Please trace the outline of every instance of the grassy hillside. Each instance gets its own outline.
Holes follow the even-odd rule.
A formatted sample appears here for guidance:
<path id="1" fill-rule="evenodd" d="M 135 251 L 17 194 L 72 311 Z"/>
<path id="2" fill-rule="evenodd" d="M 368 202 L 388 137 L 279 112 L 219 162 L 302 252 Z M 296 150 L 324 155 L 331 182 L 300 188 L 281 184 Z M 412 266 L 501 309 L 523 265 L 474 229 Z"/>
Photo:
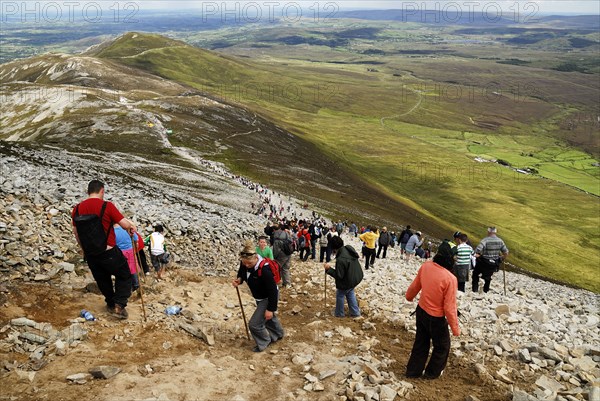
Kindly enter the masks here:
<path id="1" fill-rule="evenodd" d="M 484 236 L 486 225 L 496 225 L 511 250 L 511 261 L 521 267 L 549 277 L 600 292 L 596 261 L 600 261 L 600 214 L 598 168 L 591 165 L 597 159 L 556 138 L 561 123 L 577 112 L 589 113 L 597 100 L 598 86 L 584 74 L 543 71 L 527 66 L 503 65 L 490 60 L 456 58 L 408 59 L 398 56 L 360 56 L 329 50 L 320 45 L 313 47 L 286 45 L 287 55 L 275 50 L 256 59 L 225 57 L 182 45 L 165 47 L 136 45 L 136 40 L 152 40 L 142 34 L 123 43 L 117 42 L 100 54 L 117 62 L 140 68 L 243 104 L 317 146 L 344 168 L 361 177 L 394 200 L 415 210 L 415 215 L 396 222 L 400 224 L 409 223 L 441 237 L 448 236 L 454 228 L 467 232 L 476 240 Z M 536 169 L 540 175 L 523 175 L 508 167 L 474 161 L 475 157 L 504 160 L 515 167 Z M 365 198 L 360 187 L 353 192 L 367 206 L 390 201 Z M 251 171 L 253 166 L 245 164 L 236 167 Z M 352 199 L 338 199 L 341 204 L 352 204 Z M 261 181 L 269 181 L 269 176 L 261 176 Z M 517 84 L 522 90 L 514 94 Z M 451 95 L 463 90 L 462 96 Z"/>

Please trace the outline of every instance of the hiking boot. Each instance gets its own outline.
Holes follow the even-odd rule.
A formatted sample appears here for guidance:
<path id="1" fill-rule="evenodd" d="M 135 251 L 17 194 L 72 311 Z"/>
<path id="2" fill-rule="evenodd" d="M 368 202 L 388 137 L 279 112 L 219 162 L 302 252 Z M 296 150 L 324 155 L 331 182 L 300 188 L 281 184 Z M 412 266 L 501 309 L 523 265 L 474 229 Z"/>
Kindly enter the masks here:
<path id="1" fill-rule="evenodd" d="M 126 309 L 120 305 L 116 304 L 111 315 L 119 319 L 127 319 L 128 317 L 128 313 Z"/>

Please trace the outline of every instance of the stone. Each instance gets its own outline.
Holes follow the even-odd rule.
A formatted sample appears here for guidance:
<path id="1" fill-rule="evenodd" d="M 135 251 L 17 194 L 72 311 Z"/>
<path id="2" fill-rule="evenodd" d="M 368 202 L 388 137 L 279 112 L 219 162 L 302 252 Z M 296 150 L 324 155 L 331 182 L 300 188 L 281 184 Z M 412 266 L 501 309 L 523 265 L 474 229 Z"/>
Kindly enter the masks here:
<path id="1" fill-rule="evenodd" d="M 202 327 L 198 328 L 189 324 L 184 322 L 180 322 L 179 325 L 180 328 L 196 337 L 201 339 L 205 341 L 209 346 L 215 346 L 215 340 L 213 335 L 209 333 L 207 327 Z"/>
<path id="2" fill-rule="evenodd" d="M 535 384 L 542 389 L 550 391 L 552 393 L 556 393 L 561 390 L 565 388 L 564 387 L 561 383 L 544 375 L 542 375 L 536 380 Z"/>
<path id="3" fill-rule="evenodd" d="M 318 380 L 318 378 L 314 376 L 309 373 L 308 373 L 304 376 L 305 380 L 306 380 L 311 383 L 316 383 Z"/>
<path id="4" fill-rule="evenodd" d="M 19 338 L 23 339 L 30 342 L 38 344 L 45 344 L 47 340 L 45 337 L 29 332 L 24 332 L 26 333 L 21 333 L 19 334 Z"/>
<path id="5" fill-rule="evenodd" d="M 352 330 L 348 327 L 339 326 L 336 328 L 336 332 L 345 338 L 349 338 L 353 337 Z"/>
<path id="6" fill-rule="evenodd" d="M 536 310 L 530 316 L 532 320 L 538 323 L 544 323 L 548 321 L 548 317 L 546 313 L 545 312 L 540 310 Z"/>
<path id="7" fill-rule="evenodd" d="M 319 373 L 319 380 L 322 381 L 330 377 L 335 375 L 338 372 L 335 370 L 327 370 Z"/>
<path id="8" fill-rule="evenodd" d="M 576 368 L 585 371 L 590 371 L 597 366 L 596 365 L 596 364 L 592 358 L 588 356 L 584 356 L 580 358 L 571 358 L 569 362 L 572 365 Z"/>
<path id="9" fill-rule="evenodd" d="M 298 314 L 304 309 L 298 305 L 296 305 L 292 310 L 292 314 Z"/>
<path id="10" fill-rule="evenodd" d="M 313 384 L 313 390 L 316 391 L 324 391 L 325 389 L 324 385 L 320 382 L 317 382 Z"/>
<path id="11" fill-rule="evenodd" d="M 36 322 L 30 319 L 23 317 L 19 318 L 15 318 L 10 321 L 11 325 L 16 326 L 23 326 L 34 327 L 38 324 Z"/>
<path id="12" fill-rule="evenodd" d="M 295 365 L 306 365 L 310 363 L 313 359 L 313 356 L 310 354 L 297 354 L 293 356 L 292 361 Z"/>
<path id="13" fill-rule="evenodd" d="M 102 365 L 104 366 L 100 366 L 94 367 L 89 369 L 89 373 L 95 378 L 102 379 L 109 379 L 117 375 L 121 370 L 121 369 L 117 367 Z"/>
<path id="14" fill-rule="evenodd" d="M 379 400 L 382 401 L 392 401 L 396 398 L 397 392 L 392 388 L 386 385 L 381 385 L 379 388 Z"/>
<path id="15" fill-rule="evenodd" d="M 54 343 L 55 347 L 55 351 L 56 355 L 61 356 L 65 356 L 67 353 L 67 347 L 66 343 L 59 339 Z"/>
<path id="16" fill-rule="evenodd" d="M 503 350 L 509 353 L 513 351 L 513 348 L 507 340 L 500 340 L 498 344 Z"/>
<path id="17" fill-rule="evenodd" d="M 74 272 L 75 268 L 75 265 L 71 263 L 66 262 L 62 262 L 58 264 L 58 267 L 63 269 L 63 271 L 68 272 Z"/>
<path id="18" fill-rule="evenodd" d="M 528 363 L 532 361 L 532 359 L 528 349 L 526 348 L 525 348 L 518 351 L 518 355 L 521 360 L 522 361 Z"/>
<path id="19" fill-rule="evenodd" d="M 66 377 L 68 381 L 76 382 L 78 384 L 85 384 L 87 379 L 91 379 L 91 375 L 88 373 L 76 373 L 78 374 L 73 374 Z"/>
<path id="20" fill-rule="evenodd" d="M 363 365 L 363 371 L 364 371 L 368 374 L 366 375 L 380 376 L 380 373 L 378 369 L 374 366 L 371 364 L 367 363 Z"/>
<path id="21" fill-rule="evenodd" d="M 511 311 L 509 306 L 505 304 L 500 304 L 495 308 L 495 312 L 498 317 L 502 316 L 503 315 L 510 315 Z"/>
<path id="22" fill-rule="evenodd" d="M 17 380 L 20 382 L 25 382 L 32 383 L 34 380 L 37 372 L 27 371 L 17 369 L 13 371 L 15 372 L 17 376 Z"/>

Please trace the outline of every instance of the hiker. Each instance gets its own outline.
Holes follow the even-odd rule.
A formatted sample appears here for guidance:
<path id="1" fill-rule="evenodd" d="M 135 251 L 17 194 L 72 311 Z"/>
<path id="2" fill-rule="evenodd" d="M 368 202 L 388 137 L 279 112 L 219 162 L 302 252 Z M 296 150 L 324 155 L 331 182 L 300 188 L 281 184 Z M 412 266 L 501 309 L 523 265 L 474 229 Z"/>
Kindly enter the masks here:
<path id="1" fill-rule="evenodd" d="M 273 251 L 274 258 L 278 263 L 281 269 L 282 283 L 282 287 L 291 287 L 291 282 L 290 267 L 292 251 L 291 247 L 292 241 L 292 236 L 289 230 L 289 226 L 282 223 L 277 226 L 273 234 L 274 238 Z M 287 242 L 287 251 L 289 254 L 285 252 L 286 246 Z"/>
<path id="2" fill-rule="evenodd" d="M 411 261 L 412 257 L 416 254 L 416 248 L 421 246 L 423 242 L 421 238 L 422 233 L 420 231 L 416 231 L 415 234 L 412 235 L 408 241 L 405 246 L 405 254 L 407 259 Z"/>
<path id="3" fill-rule="evenodd" d="M 327 254 L 329 241 L 328 237 L 329 233 L 325 225 L 321 225 L 319 226 L 321 234 L 319 238 L 319 247 L 320 245 L 319 259 L 320 263 L 323 263 L 325 259 Z M 326 260 L 327 262 L 330 260 Z"/>
<path id="4" fill-rule="evenodd" d="M 254 352 L 261 352 L 270 344 L 283 338 L 284 336 L 284 331 L 276 314 L 278 301 L 278 288 L 273 274 L 269 266 L 263 263 L 263 258 L 256 253 L 254 246 L 250 240 L 244 246 L 240 253 L 240 266 L 238 270 L 237 277 L 232 283 L 234 287 L 238 287 L 242 282 L 247 282 L 252 294 L 255 299 L 257 307 L 249 322 L 249 329 L 257 345 L 253 349 Z"/>
<path id="5" fill-rule="evenodd" d="M 321 237 L 321 233 L 318 227 L 315 223 L 315 221 L 314 221 L 312 222 L 311 222 L 308 229 L 308 233 L 310 234 L 310 259 L 314 260 L 316 256 L 316 246 L 317 240 Z"/>
<path id="6" fill-rule="evenodd" d="M 114 224 L 113 227 L 115 235 L 116 246 L 120 249 L 127 261 L 132 278 L 132 291 L 136 291 L 139 287 L 139 279 L 138 275 L 134 249 L 133 248 L 132 239 L 127 232 L 122 227 L 117 224 Z M 133 239 L 137 242 L 138 238 L 134 231 Z"/>
<path id="7" fill-rule="evenodd" d="M 392 239 L 391 235 L 387 231 L 387 227 L 383 227 L 378 242 L 379 247 L 378 248 L 376 258 L 380 258 L 381 252 L 383 248 L 383 254 L 382 258 L 384 259 L 386 258 L 387 250 L 388 246 L 392 243 Z"/>
<path id="8" fill-rule="evenodd" d="M 355 239 L 358 235 L 358 229 L 357 225 L 353 222 L 351 222 L 349 229 L 349 233 L 355 237 Z"/>
<path id="9" fill-rule="evenodd" d="M 167 250 L 163 233 L 164 229 L 161 224 L 157 224 L 154 228 L 154 232 L 148 237 L 146 243 L 150 245 L 151 258 L 151 262 L 156 272 L 159 279 L 163 279 L 164 269 L 164 265 L 168 264 L 168 260 L 169 254 L 165 251 Z"/>
<path id="10" fill-rule="evenodd" d="M 407 242 L 413 234 L 411 230 L 411 226 L 407 225 L 405 229 L 400 233 L 399 238 L 400 245 L 401 249 L 401 255 L 404 255 Z"/>
<path id="11" fill-rule="evenodd" d="M 104 183 L 98 180 L 89 181 L 87 192 L 89 197 L 74 207 L 72 214 L 73 228 L 76 239 L 83 252 L 91 272 L 101 292 L 104 296 L 108 312 L 112 315 L 121 319 L 128 319 L 128 314 L 126 307 L 131 294 L 132 280 L 131 273 L 126 259 L 120 249 L 116 246 L 115 233 L 112 225 L 116 223 L 131 234 L 137 229 L 131 221 L 124 218 L 112 202 L 104 201 L 105 189 Z M 111 276 L 115 277 L 114 288 Z"/>
<path id="12" fill-rule="evenodd" d="M 410 303 L 420 291 L 421 294 L 416 311 L 416 332 L 415 339 L 406 369 L 406 377 L 411 378 L 417 378 L 422 376 L 428 379 L 435 379 L 441 375 L 446 365 L 450 349 L 450 338 L 448 330 L 449 324 L 454 336 L 459 336 L 458 314 L 456 302 L 457 284 L 457 279 L 451 272 L 454 262 L 452 251 L 448 242 L 444 241 L 440 246 L 432 261 L 426 261 L 420 268 L 416 277 L 409 287 L 406 292 L 406 298 Z M 433 348 L 429 362 L 425 368 L 431 344 Z"/>
<path id="13" fill-rule="evenodd" d="M 359 239 L 365 243 L 362 249 L 363 254 L 365 257 L 365 270 L 369 270 L 369 266 L 374 266 L 375 258 L 375 252 L 376 242 L 379 237 L 378 231 L 376 227 L 371 227 L 370 230 L 360 235 Z"/>
<path id="14" fill-rule="evenodd" d="M 354 288 L 363 280 L 363 273 L 358 258 L 358 254 L 352 246 L 348 245 L 344 246 L 344 242 L 340 236 L 334 236 L 331 241 L 331 246 L 336 255 L 336 259 L 335 268 L 333 268 L 327 263 L 324 264 L 324 268 L 327 274 L 335 278 L 336 288 L 336 304 L 334 313 L 335 317 L 344 317 L 344 298 L 348 303 L 349 313 L 351 317 L 356 317 L 360 316 L 360 310 L 355 295 Z"/>
<path id="15" fill-rule="evenodd" d="M 298 246 L 300 250 L 299 256 L 302 261 L 307 261 L 310 253 L 311 239 L 310 235 L 307 229 L 302 225 L 298 226 L 300 228 L 297 235 L 298 241 Z"/>
<path id="16" fill-rule="evenodd" d="M 327 239 L 326 258 L 326 262 L 330 262 L 333 251 L 331 247 L 331 239 L 334 237 L 339 236 L 334 225 L 332 225 L 329 230 L 326 237 Z"/>
<path id="17" fill-rule="evenodd" d="M 486 294 L 489 290 L 492 276 L 494 272 L 498 271 L 501 264 L 508 255 L 509 251 L 504 242 L 501 238 L 497 237 L 497 231 L 496 227 L 488 227 L 488 237 L 483 238 L 475 250 L 476 263 L 474 268 L 472 282 L 472 292 L 478 292 L 479 286 L 479 276 L 481 275 L 484 280 L 484 285 L 483 290 Z"/>
<path id="18" fill-rule="evenodd" d="M 458 284 L 458 291 L 465 292 L 465 284 L 469 279 L 469 271 L 471 267 L 471 258 L 473 254 L 473 249 L 468 243 L 468 235 L 459 232 L 455 239 L 457 245 L 452 250 L 454 255 L 455 261 L 453 272 L 457 278 Z"/>
<path id="19" fill-rule="evenodd" d="M 267 245 L 267 241 L 269 240 L 269 237 L 265 236 L 260 236 L 259 238 L 258 245 L 256 249 L 257 254 L 264 258 L 274 259 L 273 252 L 271 248 Z"/>

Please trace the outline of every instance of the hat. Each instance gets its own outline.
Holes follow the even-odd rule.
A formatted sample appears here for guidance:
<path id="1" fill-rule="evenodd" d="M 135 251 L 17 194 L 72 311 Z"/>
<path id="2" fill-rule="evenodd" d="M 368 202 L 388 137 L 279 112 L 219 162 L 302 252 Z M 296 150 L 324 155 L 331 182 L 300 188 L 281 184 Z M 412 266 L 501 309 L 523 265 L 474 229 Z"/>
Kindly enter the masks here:
<path id="1" fill-rule="evenodd" d="M 416 231 L 416 233 L 414 233 L 418 236 L 421 236 L 422 233 L 420 231 Z"/>
<path id="2" fill-rule="evenodd" d="M 456 238 L 460 236 L 461 234 L 461 232 L 460 231 L 456 231 L 453 235 L 453 238 Z"/>
<path id="3" fill-rule="evenodd" d="M 256 249 L 252 241 L 249 241 L 245 242 L 244 246 L 240 252 L 240 259 L 248 259 L 255 255 L 256 255 Z"/>

